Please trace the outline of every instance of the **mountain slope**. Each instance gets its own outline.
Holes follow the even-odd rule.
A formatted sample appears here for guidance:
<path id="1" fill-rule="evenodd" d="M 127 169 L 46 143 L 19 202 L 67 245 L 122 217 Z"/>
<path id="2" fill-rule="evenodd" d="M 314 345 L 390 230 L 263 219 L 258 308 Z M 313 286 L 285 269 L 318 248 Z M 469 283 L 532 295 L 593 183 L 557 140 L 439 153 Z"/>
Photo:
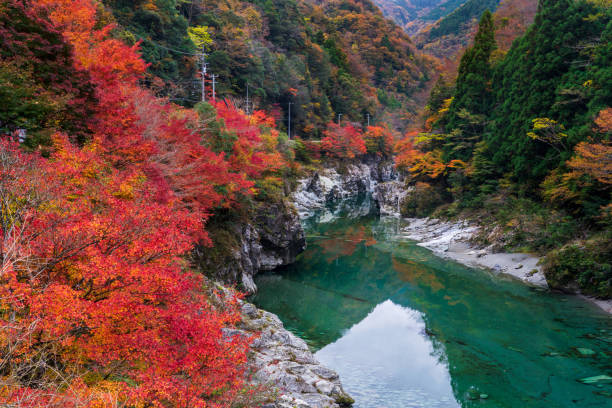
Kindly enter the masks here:
<path id="1" fill-rule="evenodd" d="M 612 297 L 611 242 L 612 145 L 612 8 L 609 0 L 540 0 L 533 24 L 507 48 L 512 37 L 521 29 L 521 13 L 511 7 L 500 9 L 496 19 L 487 11 L 481 19 L 474 43 L 461 57 L 455 86 L 451 87 L 441 81 L 431 94 L 425 126 L 427 133 L 414 133 L 401 142 L 398 163 L 410 173 L 417 188 L 426 193 L 432 211 L 437 205 L 445 203 L 444 213 L 453 216 L 460 214 L 479 218 L 483 225 L 482 244 L 546 253 L 543 265 L 549 287 L 573 290 L 578 287 L 585 293 L 606 298 Z M 534 6 L 524 2 L 514 2 L 514 6 Z M 408 202 L 405 206 L 410 211 L 417 204 Z"/>
<path id="2" fill-rule="evenodd" d="M 188 105 L 198 100 L 200 87 L 197 83 L 198 51 L 188 36 L 189 27 L 202 27 L 212 41 L 207 46 L 209 73 L 215 74 L 217 96 L 235 98 L 239 105 L 244 104 L 248 86 L 252 106 L 275 111 L 282 127 L 286 126 L 289 102 L 292 104 L 292 126 L 296 132 L 305 136 L 318 136 L 327 123 L 338 118 L 364 123 L 368 115 L 379 120 L 385 118 L 399 128 L 404 127 L 403 111 L 415 112 L 410 96 L 424 87 L 430 77 L 428 61 L 417 54 L 408 36 L 397 26 L 384 18 L 380 10 L 369 0 L 340 0 L 326 1 L 292 0 L 165 0 L 128 2 L 121 0 L 105 0 L 108 12 L 118 23 L 117 35 L 132 42 L 142 41 L 144 58 L 150 63 L 150 83 L 162 94 Z"/>
<path id="3" fill-rule="evenodd" d="M 386 17 L 390 18 L 403 28 L 411 36 L 416 35 L 419 31 L 441 18 L 449 14 L 467 1 L 465 0 L 375 0 L 375 2 L 381 9 Z"/>

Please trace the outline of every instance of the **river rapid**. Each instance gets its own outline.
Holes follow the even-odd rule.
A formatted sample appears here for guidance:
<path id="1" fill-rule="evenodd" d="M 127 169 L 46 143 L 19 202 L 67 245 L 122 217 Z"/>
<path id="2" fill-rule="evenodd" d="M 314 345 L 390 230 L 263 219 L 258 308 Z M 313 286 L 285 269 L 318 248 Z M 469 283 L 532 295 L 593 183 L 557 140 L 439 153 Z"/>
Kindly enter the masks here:
<path id="1" fill-rule="evenodd" d="M 469 268 L 439 257 L 397 234 L 401 226 L 397 218 L 380 218 L 366 199 L 365 205 L 372 211 L 363 211 L 365 202 L 343 203 L 345 210 L 316 215 L 305 221 L 308 248 L 293 265 L 256 277 L 259 292 L 251 299 L 256 305 L 278 315 L 289 330 L 306 340 L 320 361 L 339 373 L 346 390 L 356 401 L 356 408 L 403 407 L 612 407 L 612 318 L 593 305 L 577 297 L 548 292 L 540 288 L 531 287 L 510 277 L 483 270 Z"/>

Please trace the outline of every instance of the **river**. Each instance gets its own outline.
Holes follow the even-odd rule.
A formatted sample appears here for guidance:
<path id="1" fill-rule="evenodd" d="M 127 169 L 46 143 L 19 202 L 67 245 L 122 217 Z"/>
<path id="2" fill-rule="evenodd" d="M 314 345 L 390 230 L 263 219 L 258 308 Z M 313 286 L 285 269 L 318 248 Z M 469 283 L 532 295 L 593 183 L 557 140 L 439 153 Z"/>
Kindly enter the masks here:
<path id="1" fill-rule="evenodd" d="M 252 299 L 255 304 L 278 315 L 287 328 L 307 341 L 320 361 L 339 373 L 345 389 L 355 400 L 355 408 L 460 407 L 546 407 L 612 407 L 612 317 L 579 298 L 550 292 L 523 284 L 510 277 L 468 267 L 437 257 L 414 242 L 398 236 L 398 219 L 377 217 L 375 211 L 345 212 L 334 218 L 322 214 L 306 222 L 308 247 L 295 264 L 275 272 L 259 275 L 256 281 L 259 291 Z M 346 207 L 354 210 L 361 202 Z"/>

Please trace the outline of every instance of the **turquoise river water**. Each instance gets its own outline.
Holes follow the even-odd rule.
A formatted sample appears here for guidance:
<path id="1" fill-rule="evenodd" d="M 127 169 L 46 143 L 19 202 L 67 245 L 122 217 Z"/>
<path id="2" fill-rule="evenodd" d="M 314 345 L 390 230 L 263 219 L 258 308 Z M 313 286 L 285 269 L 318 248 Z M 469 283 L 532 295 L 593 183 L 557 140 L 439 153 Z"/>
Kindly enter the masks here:
<path id="1" fill-rule="evenodd" d="M 355 399 L 355 408 L 436 407 L 547 407 L 612 407 L 612 318 L 581 298 L 552 293 L 528 286 L 509 277 L 467 267 L 438 257 L 398 235 L 398 219 L 379 218 L 374 214 L 356 216 L 348 212 L 326 223 L 314 217 L 306 224 L 308 247 L 295 264 L 274 273 L 260 275 L 255 281 L 260 291 L 251 299 L 256 305 L 279 315 L 286 327 L 307 341 L 320 361 L 338 372 L 345 388 Z"/>

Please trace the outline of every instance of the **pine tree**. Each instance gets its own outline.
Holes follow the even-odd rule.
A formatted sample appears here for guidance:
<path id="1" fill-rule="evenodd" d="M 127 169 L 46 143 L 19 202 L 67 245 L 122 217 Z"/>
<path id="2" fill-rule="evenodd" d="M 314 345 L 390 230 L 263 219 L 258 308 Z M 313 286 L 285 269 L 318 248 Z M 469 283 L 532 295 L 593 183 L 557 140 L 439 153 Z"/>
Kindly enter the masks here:
<path id="1" fill-rule="evenodd" d="M 466 51 L 461 59 L 458 74 L 455 93 L 446 118 L 446 129 L 449 135 L 445 151 L 445 160 L 459 159 L 464 160 L 469 159 L 475 143 L 481 138 L 484 125 L 484 117 L 490 109 L 492 98 L 491 86 L 492 70 L 490 59 L 492 52 L 496 49 L 495 30 L 492 14 L 488 10 L 482 15 L 479 25 L 479 29 L 473 46 Z"/>
<path id="2" fill-rule="evenodd" d="M 487 10 L 481 17 L 478 32 L 473 46 L 467 50 L 461 59 L 459 68 L 455 94 L 449 113 L 448 128 L 456 128 L 458 119 L 457 114 L 460 110 L 464 109 L 473 114 L 486 114 L 490 106 L 491 96 L 490 83 L 492 76 L 492 69 L 490 61 L 491 53 L 497 48 L 495 40 L 495 31 L 493 19 L 491 12 Z"/>

